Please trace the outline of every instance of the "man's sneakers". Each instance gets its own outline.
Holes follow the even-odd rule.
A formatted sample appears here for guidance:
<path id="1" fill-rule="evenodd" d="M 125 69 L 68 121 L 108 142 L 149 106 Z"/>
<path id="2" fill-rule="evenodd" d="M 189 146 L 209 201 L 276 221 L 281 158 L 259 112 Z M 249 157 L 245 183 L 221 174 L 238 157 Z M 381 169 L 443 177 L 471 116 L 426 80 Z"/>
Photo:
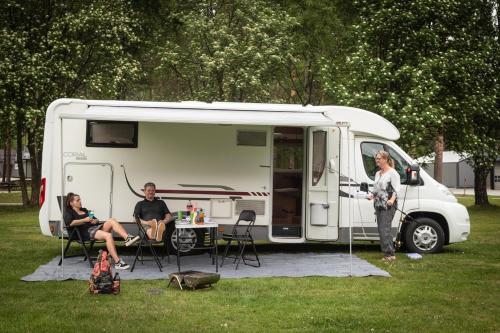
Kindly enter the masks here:
<path id="1" fill-rule="evenodd" d="M 116 264 L 115 262 L 114 268 L 117 270 L 125 270 L 130 268 L 130 265 L 126 264 L 121 258 Z"/>
<path id="2" fill-rule="evenodd" d="M 133 244 L 139 240 L 140 238 L 140 236 L 134 236 L 129 234 L 126 239 L 125 242 L 125 246 L 127 246 L 127 247 Z"/>
<path id="3" fill-rule="evenodd" d="M 165 231 L 165 223 L 159 222 L 157 227 L 156 240 L 156 241 L 161 242 L 163 240 L 163 236 Z"/>

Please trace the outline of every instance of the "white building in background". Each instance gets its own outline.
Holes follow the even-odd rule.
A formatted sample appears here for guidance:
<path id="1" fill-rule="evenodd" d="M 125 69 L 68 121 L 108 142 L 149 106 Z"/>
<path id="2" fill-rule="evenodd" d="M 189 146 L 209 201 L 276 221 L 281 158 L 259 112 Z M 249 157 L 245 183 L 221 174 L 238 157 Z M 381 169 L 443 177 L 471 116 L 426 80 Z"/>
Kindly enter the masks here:
<path id="1" fill-rule="evenodd" d="M 443 154 L 443 185 L 452 188 L 474 188 L 474 172 L 472 167 L 469 163 L 469 157 L 461 155 L 453 151 L 445 151 Z M 488 188 L 495 189 L 500 189 L 500 158 L 497 159 L 495 167 L 488 176 L 487 181 Z M 434 178 L 434 152 L 432 154 L 418 158 L 417 161 L 426 172 Z"/>

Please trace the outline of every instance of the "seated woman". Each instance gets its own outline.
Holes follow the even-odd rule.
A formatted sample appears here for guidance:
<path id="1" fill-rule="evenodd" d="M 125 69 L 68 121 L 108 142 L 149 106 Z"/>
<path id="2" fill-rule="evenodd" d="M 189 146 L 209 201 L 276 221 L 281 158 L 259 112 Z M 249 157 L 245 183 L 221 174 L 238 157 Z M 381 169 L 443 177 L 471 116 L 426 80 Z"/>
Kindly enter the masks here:
<path id="1" fill-rule="evenodd" d="M 141 237 L 128 234 L 118 221 L 112 218 L 103 223 L 102 223 L 95 217 L 93 215 L 89 216 L 89 212 L 86 208 L 82 208 L 81 200 L 79 195 L 71 192 L 66 196 L 64 219 L 65 225 L 70 228 L 73 227 L 79 227 L 80 232 L 84 240 L 92 239 L 105 241 L 108 250 L 115 263 L 115 269 L 127 269 L 131 267 L 118 257 L 112 233 L 113 231 L 120 235 L 125 241 L 125 245 L 129 246 L 138 241 Z"/>

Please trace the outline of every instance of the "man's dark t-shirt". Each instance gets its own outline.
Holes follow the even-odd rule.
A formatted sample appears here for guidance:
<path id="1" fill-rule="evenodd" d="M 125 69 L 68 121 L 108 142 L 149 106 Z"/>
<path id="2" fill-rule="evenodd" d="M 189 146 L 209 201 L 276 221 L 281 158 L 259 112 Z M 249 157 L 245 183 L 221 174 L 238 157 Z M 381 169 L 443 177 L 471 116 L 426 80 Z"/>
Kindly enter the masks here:
<path id="1" fill-rule="evenodd" d="M 167 206 L 164 201 L 156 198 L 151 201 L 144 199 L 143 201 L 139 201 L 136 205 L 134 211 L 134 217 L 139 218 L 145 221 L 154 219 L 159 220 L 163 220 L 166 214 L 169 214 L 170 212 Z"/>

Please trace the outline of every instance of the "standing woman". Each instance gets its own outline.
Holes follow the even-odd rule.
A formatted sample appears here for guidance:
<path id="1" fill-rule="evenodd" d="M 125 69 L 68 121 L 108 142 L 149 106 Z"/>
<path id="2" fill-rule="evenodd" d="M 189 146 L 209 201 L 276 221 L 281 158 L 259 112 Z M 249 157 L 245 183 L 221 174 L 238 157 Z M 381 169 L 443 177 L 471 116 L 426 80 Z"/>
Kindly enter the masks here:
<path id="1" fill-rule="evenodd" d="M 397 205 L 397 194 L 400 190 L 400 176 L 394 168 L 394 162 L 387 151 L 380 150 L 375 157 L 375 162 L 379 169 L 375 175 L 375 181 L 373 187 L 373 191 L 368 197 L 369 200 L 374 199 L 374 204 L 377 223 L 380 240 L 381 250 L 385 256 L 382 260 L 389 262 L 396 260 L 393 239 L 391 232 L 391 228 Z"/>
<path id="2" fill-rule="evenodd" d="M 68 228 L 79 227 L 80 232 L 84 240 L 94 239 L 97 240 L 105 241 L 108 250 L 115 263 L 115 269 L 127 269 L 131 267 L 118 257 L 112 233 L 113 231 L 120 235 L 125 241 L 125 245 L 129 246 L 138 241 L 141 237 L 128 234 L 118 221 L 112 218 L 102 224 L 95 216 L 89 216 L 89 212 L 86 208 L 82 208 L 81 200 L 79 195 L 71 192 L 66 195 L 64 218 L 64 222 Z"/>

